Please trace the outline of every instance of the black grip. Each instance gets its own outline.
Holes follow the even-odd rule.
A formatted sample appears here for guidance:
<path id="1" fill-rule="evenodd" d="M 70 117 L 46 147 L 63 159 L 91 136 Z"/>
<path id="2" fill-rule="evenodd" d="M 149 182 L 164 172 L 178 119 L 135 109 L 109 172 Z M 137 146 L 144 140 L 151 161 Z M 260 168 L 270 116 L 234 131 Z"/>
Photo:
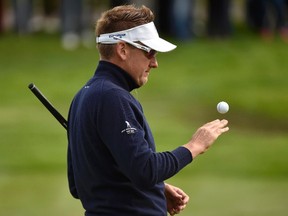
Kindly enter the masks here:
<path id="1" fill-rule="evenodd" d="M 56 109 L 43 94 L 33 83 L 32 83 L 28 85 L 28 87 L 33 93 L 40 101 L 49 111 L 58 121 L 67 131 L 68 124 L 67 121 Z"/>

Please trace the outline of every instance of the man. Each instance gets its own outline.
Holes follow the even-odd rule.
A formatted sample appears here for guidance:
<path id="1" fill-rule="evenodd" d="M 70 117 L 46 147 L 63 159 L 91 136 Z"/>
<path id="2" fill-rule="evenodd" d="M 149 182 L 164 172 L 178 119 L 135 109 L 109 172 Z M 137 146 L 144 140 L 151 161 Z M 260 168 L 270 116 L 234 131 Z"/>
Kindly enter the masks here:
<path id="1" fill-rule="evenodd" d="M 141 105 L 130 93 L 133 89 L 141 87 L 146 83 L 151 69 L 158 67 L 156 52 L 165 52 L 173 50 L 176 46 L 160 38 L 153 23 L 154 15 L 147 7 L 143 6 L 139 8 L 129 5 L 114 8 L 103 13 L 96 25 L 97 42 L 100 55 L 100 60 L 94 76 L 87 82 L 74 98 L 70 108 L 68 120 L 68 174 L 70 191 L 73 196 L 80 199 L 86 211 L 85 216 L 99 215 L 104 216 L 162 216 L 167 215 L 167 210 L 172 216 L 185 208 L 189 198 L 181 189 L 164 183 L 166 179 L 170 178 L 187 165 L 198 155 L 207 150 L 217 137 L 228 130 L 226 120 L 215 120 L 199 128 L 188 143 L 170 152 L 156 152 L 155 145 L 151 131 L 143 113 Z"/>

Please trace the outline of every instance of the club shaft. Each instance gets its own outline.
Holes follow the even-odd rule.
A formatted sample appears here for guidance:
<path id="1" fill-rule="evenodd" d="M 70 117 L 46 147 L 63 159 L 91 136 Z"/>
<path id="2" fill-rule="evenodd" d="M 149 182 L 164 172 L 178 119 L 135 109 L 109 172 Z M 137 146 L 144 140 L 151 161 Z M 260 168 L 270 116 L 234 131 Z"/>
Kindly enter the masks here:
<path id="1" fill-rule="evenodd" d="M 58 121 L 67 131 L 67 121 L 56 109 L 42 93 L 32 82 L 28 87 L 33 93 L 40 101 L 48 110 Z"/>

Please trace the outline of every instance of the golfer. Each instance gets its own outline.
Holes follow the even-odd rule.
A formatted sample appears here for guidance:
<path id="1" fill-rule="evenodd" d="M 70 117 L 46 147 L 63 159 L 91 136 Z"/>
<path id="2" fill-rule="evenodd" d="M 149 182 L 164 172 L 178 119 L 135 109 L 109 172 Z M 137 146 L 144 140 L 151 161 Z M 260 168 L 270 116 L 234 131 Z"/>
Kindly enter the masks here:
<path id="1" fill-rule="evenodd" d="M 189 142 L 178 147 L 172 151 L 156 152 L 155 144 L 152 133 L 144 115 L 142 107 L 130 92 L 142 86 L 147 82 L 151 70 L 158 67 L 156 56 L 157 52 L 167 52 L 173 50 L 176 46 L 160 38 L 153 22 L 154 16 L 150 9 L 144 6 L 138 8 L 132 5 L 125 5 L 116 7 L 103 13 L 96 25 L 97 45 L 100 57 L 94 76 L 81 88 L 72 101 L 68 119 L 68 171 L 69 187 L 72 195 L 81 200 L 86 216 L 165 216 L 168 212 L 172 215 L 177 214 L 185 208 L 189 199 L 188 195 L 179 188 L 165 183 L 165 181 L 173 176 L 190 163 L 200 154 L 206 151 L 218 137 L 228 129 L 226 120 L 215 120 L 204 125 L 196 131 Z"/>

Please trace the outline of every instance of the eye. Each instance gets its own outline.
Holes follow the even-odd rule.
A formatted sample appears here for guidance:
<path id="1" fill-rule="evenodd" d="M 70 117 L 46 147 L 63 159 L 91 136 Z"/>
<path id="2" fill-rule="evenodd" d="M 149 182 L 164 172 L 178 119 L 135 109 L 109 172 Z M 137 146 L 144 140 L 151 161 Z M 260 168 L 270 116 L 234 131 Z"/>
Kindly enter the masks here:
<path id="1" fill-rule="evenodd" d="M 146 57 L 149 59 L 151 59 L 155 57 L 157 53 L 157 51 L 151 49 L 147 54 L 146 52 Z"/>

